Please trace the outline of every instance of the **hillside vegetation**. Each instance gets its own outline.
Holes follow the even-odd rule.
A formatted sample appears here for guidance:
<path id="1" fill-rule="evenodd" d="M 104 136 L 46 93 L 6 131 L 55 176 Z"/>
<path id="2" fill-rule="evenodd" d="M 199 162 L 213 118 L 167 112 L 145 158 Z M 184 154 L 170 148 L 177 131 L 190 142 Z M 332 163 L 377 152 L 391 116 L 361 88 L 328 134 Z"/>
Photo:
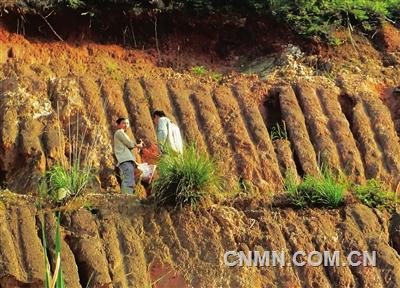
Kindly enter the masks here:
<path id="1" fill-rule="evenodd" d="M 153 16 L 160 13 L 174 13 L 181 12 L 199 15 L 214 14 L 228 14 L 249 17 L 273 18 L 287 25 L 299 34 L 307 37 L 318 36 L 328 39 L 334 44 L 339 44 L 330 36 L 333 30 L 343 27 L 352 31 L 356 29 L 372 35 L 380 25 L 383 19 L 394 23 L 399 20 L 400 14 L 400 0 L 310 0 L 299 0 L 295 1 L 281 0 L 267 0 L 223 1 L 197 0 L 166 1 L 161 0 L 147 1 L 109 0 L 98 1 L 90 0 L 43 0 L 39 1 L 19 0 L 9 0 L 0 4 L 7 14 L 9 8 L 24 12 L 37 13 L 48 10 L 69 8 L 81 10 L 81 16 L 89 15 L 94 18 L 97 14 L 106 13 L 111 8 L 119 7 L 131 15 L 146 15 Z"/>

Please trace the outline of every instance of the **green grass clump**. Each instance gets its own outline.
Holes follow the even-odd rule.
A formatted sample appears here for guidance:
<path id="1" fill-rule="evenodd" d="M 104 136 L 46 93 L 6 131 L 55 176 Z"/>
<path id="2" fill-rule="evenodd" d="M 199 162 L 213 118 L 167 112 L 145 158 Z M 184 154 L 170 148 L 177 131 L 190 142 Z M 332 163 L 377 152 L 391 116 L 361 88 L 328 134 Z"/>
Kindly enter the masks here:
<path id="1" fill-rule="evenodd" d="M 369 207 L 374 208 L 382 209 L 395 210 L 398 203 L 398 199 L 397 198 L 396 193 L 390 191 L 381 181 L 374 179 L 368 179 L 365 185 L 356 185 L 352 188 L 357 198 L 364 204 Z"/>
<path id="2" fill-rule="evenodd" d="M 196 74 L 199 75 L 204 75 L 207 71 L 207 69 L 203 66 L 195 66 L 191 68 L 191 71 Z"/>
<path id="3" fill-rule="evenodd" d="M 306 175 L 304 179 L 301 183 L 297 183 L 295 177 L 289 174 L 285 179 L 285 189 L 290 201 L 292 205 L 299 207 L 320 207 L 335 208 L 341 206 L 344 201 L 344 195 L 347 187 L 347 183 L 344 180 L 334 176 L 331 170 L 327 168 L 323 168 L 320 174 L 315 176 L 311 175 Z"/>
<path id="4" fill-rule="evenodd" d="M 80 161 L 74 161 L 70 167 L 66 166 L 68 165 L 57 164 L 50 168 L 50 170 L 46 172 L 45 179 L 47 180 L 48 194 L 52 200 L 58 201 L 59 200 L 66 197 L 76 196 L 80 194 L 94 178 L 94 173 L 90 166 L 80 165 Z"/>
<path id="5" fill-rule="evenodd" d="M 288 135 L 285 122 L 283 120 L 282 124 L 278 123 L 272 127 L 271 132 L 271 139 L 272 141 L 280 139 L 287 140 L 288 140 Z"/>
<path id="6" fill-rule="evenodd" d="M 190 145 L 184 149 L 183 155 L 177 155 L 173 153 L 168 153 L 162 156 L 158 164 L 159 172 L 159 177 L 153 184 L 152 190 L 157 204 L 161 206 L 167 205 L 168 206 L 181 207 L 185 205 L 195 206 L 201 201 L 219 191 L 222 183 L 221 176 L 218 174 L 216 162 L 208 157 L 205 153 L 197 151 L 194 145 Z"/>

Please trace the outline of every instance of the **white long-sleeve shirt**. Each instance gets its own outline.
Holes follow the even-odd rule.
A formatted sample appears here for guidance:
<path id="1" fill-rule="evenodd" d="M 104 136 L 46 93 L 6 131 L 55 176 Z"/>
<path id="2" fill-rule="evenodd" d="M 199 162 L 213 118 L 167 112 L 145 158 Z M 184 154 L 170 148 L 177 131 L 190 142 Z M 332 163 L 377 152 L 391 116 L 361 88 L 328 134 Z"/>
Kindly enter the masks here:
<path id="1" fill-rule="evenodd" d="M 166 117 L 160 117 L 158 121 L 156 132 L 157 136 L 157 141 L 160 151 L 163 151 L 163 148 L 165 148 L 165 145 L 167 141 L 168 135 L 168 125 L 170 120 Z"/>

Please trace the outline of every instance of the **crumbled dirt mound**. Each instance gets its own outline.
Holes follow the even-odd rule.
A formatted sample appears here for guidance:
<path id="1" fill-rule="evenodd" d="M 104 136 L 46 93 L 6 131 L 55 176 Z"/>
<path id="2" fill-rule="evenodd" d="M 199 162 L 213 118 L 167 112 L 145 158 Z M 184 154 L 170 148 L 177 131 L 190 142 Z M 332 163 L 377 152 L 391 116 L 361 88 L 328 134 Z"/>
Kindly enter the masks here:
<path id="1" fill-rule="evenodd" d="M 91 277 L 90 287 L 146 287 L 152 282 L 158 281 L 155 287 L 329 287 L 400 287 L 400 257 L 394 248 L 398 249 L 398 219 L 360 205 L 354 205 L 336 210 L 310 210 L 296 211 L 289 208 L 261 208 L 256 200 L 242 208 L 239 202 L 235 207 L 217 206 L 206 209 L 201 207 L 198 211 L 184 210 L 178 212 L 156 211 L 151 207 L 138 204 L 130 197 L 108 197 L 98 195 L 85 200 L 95 204 L 88 210 L 76 204 L 62 214 L 62 267 L 68 287 L 85 287 Z M 30 198 L 15 197 L 5 200 L 0 210 L 0 287 L 14 287 L 20 285 L 27 287 L 41 287 L 43 280 L 43 256 L 41 247 L 39 218 Z M 257 250 L 262 253 L 263 249 L 274 251 L 285 251 L 287 257 L 296 251 L 340 251 L 341 261 L 351 251 L 377 251 L 377 267 L 289 267 L 227 267 L 223 261 L 224 252 L 231 250 Z M 53 213 L 47 213 L 45 219 L 49 247 L 54 247 L 55 220 Z M 50 261 L 55 258 L 51 248 L 49 252 Z"/>
<path id="2" fill-rule="evenodd" d="M 395 65 L 400 63 L 400 32 L 397 28 L 390 24 L 386 22 L 379 31 L 376 36 L 376 45 L 381 51 L 385 52 L 384 65 Z"/>

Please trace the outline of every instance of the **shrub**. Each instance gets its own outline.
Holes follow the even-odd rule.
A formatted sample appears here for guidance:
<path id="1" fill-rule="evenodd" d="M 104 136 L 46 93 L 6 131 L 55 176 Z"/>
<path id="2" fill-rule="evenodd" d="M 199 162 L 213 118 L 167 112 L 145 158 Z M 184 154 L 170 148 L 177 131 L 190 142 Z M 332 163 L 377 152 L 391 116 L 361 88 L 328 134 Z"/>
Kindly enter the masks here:
<path id="1" fill-rule="evenodd" d="M 352 188 L 357 198 L 364 204 L 369 207 L 374 208 L 382 209 L 395 210 L 396 206 L 397 206 L 398 200 L 395 193 L 390 191 L 383 183 L 375 179 L 371 179 L 366 181 L 366 185 L 356 185 Z"/>
<path id="2" fill-rule="evenodd" d="M 312 175 L 306 175 L 303 181 L 298 184 L 293 176 L 289 174 L 285 179 L 285 189 L 291 203 L 292 204 L 298 207 L 303 207 L 307 206 L 314 207 L 324 207 L 333 208 L 338 207 L 343 204 L 344 195 L 347 185 L 344 180 L 334 176 L 331 170 L 327 168 L 323 168 L 319 175 L 314 176 Z"/>
<path id="3" fill-rule="evenodd" d="M 202 200 L 210 196 L 219 191 L 222 183 L 221 178 L 217 170 L 216 162 L 208 157 L 205 153 L 197 151 L 194 145 L 190 145 L 184 149 L 183 155 L 177 155 L 173 152 L 163 155 L 160 160 L 158 165 L 159 169 L 159 178 L 154 181 L 152 189 L 157 204 L 181 207 L 187 204 L 193 207 L 197 205 Z"/>
<path id="4" fill-rule="evenodd" d="M 340 26 L 349 27 L 350 29 L 355 26 L 367 31 L 375 30 L 382 19 L 393 18 L 398 17 L 398 8 L 400 4 L 400 0 L 338 0 L 301 0 L 297 1 L 279 0 L 268 0 L 269 8 L 272 13 L 288 23 L 294 30 L 300 34 L 308 36 L 321 35 L 329 38 L 331 34 L 330 32 Z"/>

